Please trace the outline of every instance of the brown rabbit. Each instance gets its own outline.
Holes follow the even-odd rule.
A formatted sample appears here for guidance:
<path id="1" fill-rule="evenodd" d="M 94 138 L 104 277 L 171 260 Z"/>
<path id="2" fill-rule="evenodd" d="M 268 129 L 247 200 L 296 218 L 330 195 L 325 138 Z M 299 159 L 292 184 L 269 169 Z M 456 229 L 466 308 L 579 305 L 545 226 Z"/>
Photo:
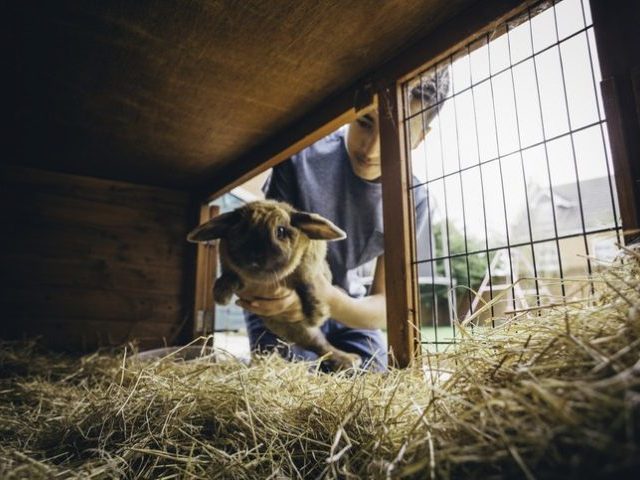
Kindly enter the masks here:
<path id="1" fill-rule="evenodd" d="M 329 316 L 329 307 L 317 298 L 314 291 L 314 278 L 321 274 L 331 281 L 331 275 L 326 259 L 326 241 L 346 239 L 346 234 L 331 222 L 317 214 L 298 211 L 286 203 L 269 200 L 252 202 L 215 218 L 193 230 L 188 236 L 188 241 L 203 242 L 220 238 L 219 248 L 222 274 L 215 282 L 213 292 L 215 302 L 224 305 L 229 303 L 233 294 L 241 290 L 257 296 L 266 295 L 276 286 L 285 286 L 294 290 L 299 296 L 305 318 L 302 322 L 291 323 L 279 316 L 263 317 L 266 327 L 281 338 L 294 343 L 321 356 L 330 354 L 328 361 L 332 368 L 339 370 L 359 366 L 361 362 L 360 356 L 339 350 L 328 342 L 319 328 Z"/>

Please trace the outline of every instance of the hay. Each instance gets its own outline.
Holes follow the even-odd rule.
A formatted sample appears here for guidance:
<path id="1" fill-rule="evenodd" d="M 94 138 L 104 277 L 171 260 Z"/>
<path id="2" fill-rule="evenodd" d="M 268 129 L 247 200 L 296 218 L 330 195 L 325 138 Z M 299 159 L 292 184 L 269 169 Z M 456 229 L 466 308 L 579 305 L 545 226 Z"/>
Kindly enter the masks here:
<path id="1" fill-rule="evenodd" d="M 214 363 L 206 359 L 189 362 L 162 360 L 144 363 L 128 361 L 124 354 L 98 354 L 78 360 L 39 352 L 33 345 L 4 343 L 0 356 L 0 478 L 355 478 L 529 478 L 630 476 L 640 468 L 639 426 L 640 420 L 640 256 L 631 250 L 624 259 L 593 277 L 597 293 L 583 302 L 526 312 L 498 328 L 468 330 L 454 350 L 425 358 L 426 368 L 393 371 L 388 374 L 321 374 L 300 363 L 292 364 L 271 356 L 251 366 L 231 361 Z"/>

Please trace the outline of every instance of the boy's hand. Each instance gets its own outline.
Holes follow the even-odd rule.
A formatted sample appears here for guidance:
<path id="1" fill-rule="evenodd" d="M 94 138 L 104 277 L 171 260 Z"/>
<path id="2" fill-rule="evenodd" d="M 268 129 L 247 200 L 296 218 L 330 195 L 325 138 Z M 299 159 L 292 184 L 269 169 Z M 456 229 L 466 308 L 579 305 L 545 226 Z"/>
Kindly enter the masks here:
<path id="1" fill-rule="evenodd" d="M 261 291 L 259 296 L 256 292 L 242 291 L 238 293 L 239 298 L 235 303 L 244 309 L 261 316 L 277 316 L 282 317 L 293 324 L 304 320 L 304 316 L 300 299 L 297 293 L 293 290 L 286 287 L 277 287 L 267 293 Z M 322 276 L 315 286 L 317 295 L 326 301 L 326 296 L 328 293 L 328 289 L 332 288 L 331 284 Z"/>
<path id="2" fill-rule="evenodd" d="M 295 291 L 284 287 L 278 287 L 274 292 L 274 296 L 268 297 L 239 298 L 236 302 L 237 305 L 247 310 L 260 316 L 280 316 L 285 318 L 292 323 L 300 322 L 304 319 L 300 299 Z"/>

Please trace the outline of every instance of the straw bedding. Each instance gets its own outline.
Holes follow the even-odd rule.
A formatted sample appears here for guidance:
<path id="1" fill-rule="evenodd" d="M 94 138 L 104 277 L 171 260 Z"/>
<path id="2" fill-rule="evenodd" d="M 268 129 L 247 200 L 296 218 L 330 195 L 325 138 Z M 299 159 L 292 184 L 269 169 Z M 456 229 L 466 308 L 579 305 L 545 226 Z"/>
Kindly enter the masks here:
<path id="1" fill-rule="evenodd" d="M 446 353 L 425 357 L 425 366 L 387 374 L 321 374 L 303 364 L 291 364 L 271 356 L 249 366 L 233 361 L 213 362 L 206 358 L 182 363 L 167 359 L 149 362 L 132 362 L 124 352 L 94 355 L 78 359 L 42 353 L 32 344 L 2 343 L 0 363 L 0 478 L 355 478 L 579 478 L 631 477 L 640 470 L 640 255 L 628 249 L 624 259 L 592 277 L 596 292 L 583 302 L 522 313 L 498 328 L 464 328 L 461 342 Z"/>

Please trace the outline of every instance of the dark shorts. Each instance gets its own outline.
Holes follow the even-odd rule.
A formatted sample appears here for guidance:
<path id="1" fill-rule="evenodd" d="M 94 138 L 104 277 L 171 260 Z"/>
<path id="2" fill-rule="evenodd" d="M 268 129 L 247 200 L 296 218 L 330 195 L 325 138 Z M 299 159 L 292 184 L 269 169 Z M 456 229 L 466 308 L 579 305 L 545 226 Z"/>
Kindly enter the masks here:
<path id="1" fill-rule="evenodd" d="M 388 362 L 386 345 L 381 330 L 355 329 L 347 327 L 335 320 L 329 319 L 322 325 L 321 329 L 327 339 L 333 346 L 346 352 L 358 354 L 362 359 L 364 368 L 370 371 L 386 371 Z M 292 360 L 314 361 L 319 357 L 315 354 L 296 345 L 288 345 L 265 327 L 262 319 L 257 315 L 245 312 L 245 318 L 251 351 L 265 353 L 276 351 L 286 358 Z"/>

